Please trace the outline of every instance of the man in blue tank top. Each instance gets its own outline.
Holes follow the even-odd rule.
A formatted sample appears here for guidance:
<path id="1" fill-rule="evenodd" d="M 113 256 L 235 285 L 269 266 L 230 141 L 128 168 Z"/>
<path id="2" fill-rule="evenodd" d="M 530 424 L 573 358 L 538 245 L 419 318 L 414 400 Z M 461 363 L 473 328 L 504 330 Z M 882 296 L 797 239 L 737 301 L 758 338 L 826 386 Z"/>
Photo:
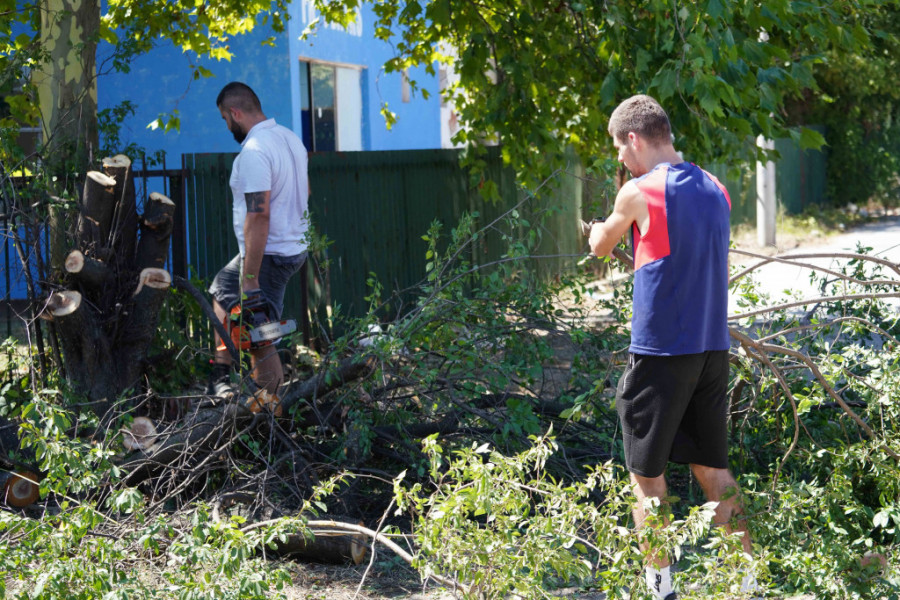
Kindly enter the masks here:
<path id="1" fill-rule="evenodd" d="M 744 552 L 751 554 L 751 540 L 743 519 L 737 483 L 728 468 L 727 429 L 728 402 L 726 395 L 729 374 L 727 312 L 730 197 L 717 178 L 686 161 L 674 150 L 668 117 L 662 107 L 649 96 L 637 95 L 621 103 L 611 115 L 609 127 L 619 159 L 634 177 L 619 190 L 611 216 L 589 228 L 589 243 L 596 256 L 608 256 L 625 233 L 632 231 L 634 251 L 634 289 L 632 330 L 628 364 L 618 384 L 616 403 L 622 425 L 626 463 L 636 494 L 634 517 L 637 528 L 643 526 L 648 515 L 646 500 L 655 498 L 664 503 L 667 493 L 665 470 L 668 461 L 688 464 L 709 500 L 718 502 L 714 521 L 728 530 L 741 532 Z M 671 579 L 669 556 L 648 555 L 644 573 L 654 599 L 669 600 L 676 598 Z M 742 585 L 744 592 L 756 590 L 755 577 L 747 574 Z"/>

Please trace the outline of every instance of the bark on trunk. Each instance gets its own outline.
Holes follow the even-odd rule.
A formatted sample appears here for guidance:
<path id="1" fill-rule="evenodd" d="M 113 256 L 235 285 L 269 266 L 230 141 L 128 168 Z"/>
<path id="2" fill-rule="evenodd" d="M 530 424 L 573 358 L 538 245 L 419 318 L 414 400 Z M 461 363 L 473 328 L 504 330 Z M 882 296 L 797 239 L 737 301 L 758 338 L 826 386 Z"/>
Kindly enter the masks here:
<path id="1" fill-rule="evenodd" d="M 120 155 L 103 161 L 104 173 L 92 170 L 86 176 L 75 240 L 77 247 L 68 252 L 64 265 L 67 289 L 52 294 L 46 302 L 45 318 L 52 320 L 58 330 L 66 366 L 66 375 L 73 388 L 87 395 L 103 415 L 117 398 L 139 384 L 145 368 L 145 360 L 157 328 L 159 313 L 171 283 L 170 274 L 162 268 L 166 262 L 175 206 L 173 202 L 161 194 L 152 193 L 139 226 L 135 208 L 134 184 L 130 159 Z"/>
<path id="2" fill-rule="evenodd" d="M 83 253 L 79 250 L 74 250 L 65 258 L 64 267 L 67 272 L 71 274 L 74 280 L 93 290 L 99 291 L 107 287 L 111 282 L 113 274 L 106 264 L 92 258 L 85 257 Z"/>
<path id="3" fill-rule="evenodd" d="M 78 229 L 78 240 L 81 248 L 90 254 L 105 246 L 108 239 L 115 205 L 115 179 L 97 171 L 89 171 L 86 177 L 83 194 L 82 207 Z"/>
<path id="4" fill-rule="evenodd" d="M 46 53 L 46 60 L 36 66 L 33 77 L 38 92 L 41 115 L 47 134 L 48 147 L 45 155 L 50 169 L 63 183 L 69 175 L 68 169 L 83 173 L 91 160 L 91 155 L 98 149 L 96 70 L 96 50 L 100 27 L 100 3 L 83 0 L 41 0 L 41 47 Z"/>
<path id="5" fill-rule="evenodd" d="M 169 240 L 173 229 L 175 205 L 169 198 L 161 194 L 155 192 L 151 194 L 140 225 L 140 240 L 137 247 L 136 267 L 140 269 L 153 268 L 164 268 L 168 255 Z"/>
<path id="6" fill-rule="evenodd" d="M 130 388 L 138 381 L 145 368 L 144 361 L 153 339 L 159 319 L 159 312 L 171 283 L 171 275 L 163 269 L 147 268 L 141 272 L 129 314 L 123 316 L 126 320 L 121 336 L 119 347 L 121 351 L 119 357 L 120 385 L 122 389 Z"/>

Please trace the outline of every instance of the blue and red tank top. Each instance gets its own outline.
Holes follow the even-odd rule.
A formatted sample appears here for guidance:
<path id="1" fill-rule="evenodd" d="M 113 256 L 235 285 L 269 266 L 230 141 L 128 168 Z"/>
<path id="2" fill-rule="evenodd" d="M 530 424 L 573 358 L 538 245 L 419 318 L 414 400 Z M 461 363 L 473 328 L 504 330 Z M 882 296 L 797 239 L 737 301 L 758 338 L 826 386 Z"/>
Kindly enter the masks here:
<path id="1" fill-rule="evenodd" d="M 727 328 L 729 224 L 731 204 L 727 190 L 715 177 L 688 161 L 675 165 L 663 163 L 634 181 L 647 200 L 650 222 L 644 235 L 633 224 L 634 278 L 633 314 L 630 352 L 661 356 L 690 354 L 729 348 L 730 342 Z"/>

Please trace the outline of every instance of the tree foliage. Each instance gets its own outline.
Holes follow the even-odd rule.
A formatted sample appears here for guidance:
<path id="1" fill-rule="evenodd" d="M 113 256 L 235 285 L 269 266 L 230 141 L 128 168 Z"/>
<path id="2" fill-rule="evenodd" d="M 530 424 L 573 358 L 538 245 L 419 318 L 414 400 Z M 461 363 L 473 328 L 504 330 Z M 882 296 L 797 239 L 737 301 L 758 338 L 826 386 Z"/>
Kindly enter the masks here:
<path id="1" fill-rule="evenodd" d="M 39 153 L 44 162 L 55 162 L 54 148 L 66 149 L 85 141 L 70 139 L 84 132 L 97 131 L 96 75 L 112 70 L 127 72 L 134 57 L 149 51 L 161 43 L 173 43 L 192 56 L 231 60 L 230 38 L 249 32 L 258 26 L 269 26 L 275 31 L 282 31 L 288 15 L 288 0 L 262 0 L 210 2 L 112 0 L 103 4 L 73 0 L 4 0 L 0 7 L 0 95 L 5 97 L 5 108 L 0 113 L 0 126 L 12 131 L 22 125 L 44 126 L 44 144 Z M 109 43 L 113 52 L 97 65 L 96 47 L 101 40 Z M 51 97 L 62 82 L 74 81 L 76 73 L 81 80 L 60 98 Z M 81 152 L 79 160 L 69 169 L 84 173 L 87 167 L 88 153 Z M 194 77 L 209 76 L 209 71 L 196 64 L 192 67 Z M 35 84 L 31 76 L 43 73 L 50 85 Z M 0 155 L 4 163 L 25 158 L 13 155 Z M 68 126 L 72 121 L 79 123 L 75 129 Z"/>
<path id="2" fill-rule="evenodd" d="M 788 107 L 788 112 L 794 120 L 825 125 L 830 165 L 827 173 L 828 195 L 832 202 L 842 206 L 850 202 L 863 204 L 872 199 L 889 204 L 896 204 L 897 175 L 900 170 L 900 91 L 894 83 L 894 75 L 900 67 L 900 6 L 895 2 L 860 14 L 858 21 L 870 34 L 870 43 L 854 52 L 836 48 L 829 50 L 815 68 L 820 93 L 808 93 Z"/>
<path id="3" fill-rule="evenodd" d="M 510 2 L 503 0 L 480 2 L 445 0 L 421 1 L 380 0 L 373 2 L 377 37 L 393 42 L 397 55 L 385 65 L 389 72 L 420 64 L 433 73 L 438 62 L 452 66 L 460 81 L 447 92 L 466 128 L 456 136 L 459 142 L 500 141 L 507 157 L 525 179 L 538 182 L 558 163 L 565 146 L 573 145 L 588 163 L 608 152 L 607 116 L 621 100 L 635 93 L 649 93 L 669 110 L 678 147 L 696 160 L 723 159 L 733 161 L 748 155 L 747 146 L 758 135 L 774 138 L 795 135 L 805 147 L 818 147 L 824 139 L 808 128 L 793 132 L 785 107 L 805 92 L 818 93 L 817 65 L 831 55 L 864 51 L 880 33 L 879 23 L 864 19 L 868 13 L 894 3 L 878 0 L 854 0 L 801 2 L 782 0 L 774 2 L 705 0 L 678 2 L 643 0 L 639 2 L 547 1 Z M 346 24 L 359 0 L 315 0 L 325 19 Z"/>
<path id="4" fill-rule="evenodd" d="M 900 293 L 898 267 L 859 253 L 843 257 L 843 266 L 818 274 L 823 297 L 794 305 L 760 297 L 749 278 L 757 264 L 733 274 L 744 308 L 733 324 L 731 461 L 746 490 L 750 527 L 762 551 L 751 561 L 734 551 L 738 543 L 715 529 L 686 472 L 672 471 L 671 527 L 658 536 L 634 532 L 626 507 L 631 498 L 627 476 L 613 465 L 621 453 L 611 386 L 623 371 L 630 289 L 627 280 L 593 308 L 607 320 L 582 312 L 591 300 L 591 270 L 545 284 L 526 266 L 540 241 L 541 215 L 518 208 L 485 225 L 473 214 L 447 235 L 437 223 L 426 234 L 428 262 L 415 309 L 372 331 L 383 290 L 373 282 L 371 316 L 355 322 L 312 365 L 296 359 L 287 419 L 249 411 L 239 397 L 222 401 L 184 390 L 198 377 L 197 361 L 209 348 L 183 335 L 194 305 L 174 294 L 156 344 L 162 357 L 148 375 L 146 392 L 129 400 L 111 428 L 97 431 L 98 419 L 76 404 L 59 371 L 35 369 L 43 350 L 0 374 L 0 415 L 16 423 L 23 447 L 4 460 L 31 462 L 40 475 L 41 501 L 31 508 L 0 511 L 0 592 L 16 598 L 105 597 L 256 598 L 282 596 L 287 575 L 279 563 L 264 561 L 285 537 L 307 534 L 317 512 L 353 512 L 377 531 L 408 535 L 412 562 L 425 577 L 457 578 L 466 597 L 546 597 L 563 585 L 586 585 L 617 599 L 635 596 L 640 587 L 640 536 L 674 553 L 686 549 L 678 578 L 700 598 L 735 597 L 742 569 L 753 569 L 774 593 L 806 592 L 838 599 L 897 598 L 896 554 L 900 544 L 898 328 L 895 311 L 883 301 Z M 377 2 L 378 36 L 394 41 L 399 53 L 388 69 L 447 60 L 461 77 L 452 92 L 466 128 L 462 142 L 498 138 L 512 163 L 536 179 L 568 145 L 593 158 L 606 150 L 605 114 L 623 97 L 639 90 L 653 93 L 670 108 L 681 147 L 700 157 L 729 153 L 757 133 L 776 137 L 793 122 L 785 106 L 821 84 L 819 67 L 838 46 L 865 50 L 881 26 L 860 17 L 879 2 L 739 2 L 590 4 L 407 2 Z M 125 67 L 126 48 L 147 49 L 162 35 L 188 48 L 225 56 L 228 36 L 250 25 L 234 2 L 213 13 L 210 5 L 114 2 L 97 35 L 117 38 Z M 43 60 L 38 38 L 13 33 L 31 17 L 3 4 L 3 76 L 9 83 Z M 50 188 L 38 177 L 24 195 L 11 182 L 8 158 L 16 153 L 4 134 L 2 184 L 18 201 L 17 222 L 37 226 L 48 215 Z M 161 429 L 157 447 L 126 452 L 122 434 L 137 413 L 154 415 Z M 473 266 L 465 250 L 493 234 L 509 244 L 502 261 Z M 27 89 L 9 104 L 19 118 L 38 118 Z M 327 18 L 342 21 L 356 2 L 319 2 Z M 225 512 L 226 497 L 249 496 L 250 510 Z M 360 357 L 375 366 L 349 373 L 340 366 Z M 218 412 L 241 416 L 225 424 L 199 418 Z M 864 558 L 890 556 L 887 569 Z M 561 346 L 569 353 L 565 369 L 557 363 Z M 822 140 L 800 132 L 810 146 Z"/>

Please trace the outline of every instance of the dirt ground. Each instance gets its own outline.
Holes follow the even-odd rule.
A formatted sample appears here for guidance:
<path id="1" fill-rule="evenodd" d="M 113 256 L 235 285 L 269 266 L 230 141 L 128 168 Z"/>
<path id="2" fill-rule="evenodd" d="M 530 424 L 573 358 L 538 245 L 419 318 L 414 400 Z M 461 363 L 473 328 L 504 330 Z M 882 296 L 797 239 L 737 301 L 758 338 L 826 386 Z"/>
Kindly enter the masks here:
<path id="1" fill-rule="evenodd" d="M 307 564 L 291 565 L 290 571 L 296 584 L 286 591 L 289 600 L 453 600 L 460 598 L 449 591 L 440 589 L 435 583 L 423 585 L 419 576 L 414 570 L 405 566 L 386 566 L 377 564 L 366 574 L 366 564 L 355 567 L 341 567 Z M 582 600 L 603 600 L 605 595 L 598 592 L 586 591 L 570 588 L 558 590 L 553 596 Z"/>

